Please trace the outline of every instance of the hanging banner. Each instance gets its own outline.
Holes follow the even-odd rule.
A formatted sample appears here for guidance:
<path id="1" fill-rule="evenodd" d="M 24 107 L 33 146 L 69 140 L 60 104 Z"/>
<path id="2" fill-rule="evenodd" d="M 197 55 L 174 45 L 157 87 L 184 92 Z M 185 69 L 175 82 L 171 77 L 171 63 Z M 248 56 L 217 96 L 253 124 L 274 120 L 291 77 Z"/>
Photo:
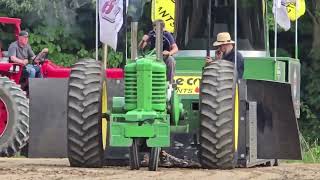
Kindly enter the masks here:
<path id="1" fill-rule="evenodd" d="M 165 29 L 168 31 L 173 33 L 174 31 L 175 12 L 175 0 L 153 0 L 152 3 L 152 8 L 151 17 L 152 21 L 159 19 L 162 19 L 165 23 Z"/>
<path id="2" fill-rule="evenodd" d="M 286 4 L 287 12 L 288 10 L 288 15 L 291 21 L 294 21 L 303 15 L 304 15 L 305 11 L 306 11 L 305 0 L 288 0 Z M 297 11 L 297 16 L 296 14 Z M 297 2 L 297 6 L 296 4 Z"/>
<path id="3" fill-rule="evenodd" d="M 100 41 L 108 45 L 114 49 L 116 52 L 117 44 L 117 36 L 120 29 L 123 23 L 123 0 L 99 0 L 99 14 L 100 34 Z"/>
<path id="4" fill-rule="evenodd" d="M 291 24 L 286 7 L 286 0 L 273 0 L 273 8 L 274 18 L 277 24 L 286 31 L 290 30 Z M 276 16 L 277 14 L 277 18 Z"/>

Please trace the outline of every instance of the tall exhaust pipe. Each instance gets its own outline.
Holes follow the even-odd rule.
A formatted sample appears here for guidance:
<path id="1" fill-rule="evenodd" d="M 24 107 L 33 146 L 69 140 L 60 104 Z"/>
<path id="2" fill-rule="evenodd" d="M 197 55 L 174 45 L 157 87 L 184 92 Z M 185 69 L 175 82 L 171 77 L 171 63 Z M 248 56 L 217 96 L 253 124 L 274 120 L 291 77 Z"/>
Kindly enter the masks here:
<path id="1" fill-rule="evenodd" d="M 160 21 L 156 21 L 156 47 L 155 45 L 156 49 L 156 54 L 157 60 L 160 60 L 160 62 L 163 58 L 163 53 L 162 55 L 163 49 L 163 31 L 162 26 Z"/>
<path id="2" fill-rule="evenodd" d="M 138 55 L 137 50 L 137 41 L 138 43 L 137 38 L 138 26 L 138 22 L 131 22 L 131 58 L 132 60 L 136 60 Z"/>

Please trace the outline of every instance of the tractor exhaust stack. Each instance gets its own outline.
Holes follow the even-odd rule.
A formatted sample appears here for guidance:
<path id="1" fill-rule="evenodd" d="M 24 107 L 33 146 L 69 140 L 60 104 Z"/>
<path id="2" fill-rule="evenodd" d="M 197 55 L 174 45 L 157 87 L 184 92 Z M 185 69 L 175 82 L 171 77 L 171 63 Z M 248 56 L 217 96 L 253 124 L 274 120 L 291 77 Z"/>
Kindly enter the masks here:
<path id="1" fill-rule="evenodd" d="M 156 49 L 156 56 L 158 60 L 162 60 L 163 58 L 162 51 L 163 53 L 163 31 L 162 26 L 160 21 L 157 21 L 156 24 L 156 47 L 155 45 Z"/>
<path id="2" fill-rule="evenodd" d="M 132 60 L 136 60 L 138 55 L 137 54 L 137 38 L 138 26 L 138 22 L 131 22 L 131 58 Z"/>

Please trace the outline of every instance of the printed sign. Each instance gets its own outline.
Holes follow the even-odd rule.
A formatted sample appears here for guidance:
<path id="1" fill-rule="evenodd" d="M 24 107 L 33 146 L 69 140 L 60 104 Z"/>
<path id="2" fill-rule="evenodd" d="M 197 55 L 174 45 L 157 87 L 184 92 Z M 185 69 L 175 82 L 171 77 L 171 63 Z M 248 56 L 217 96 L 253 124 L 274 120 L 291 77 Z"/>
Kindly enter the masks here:
<path id="1" fill-rule="evenodd" d="M 152 11 L 151 15 L 152 21 L 159 19 L 162 19 L 165 23 L 165 29 L 169 32 L 174 32 L 175 11 L 175 0 L 153 0 L 152 3 Z"/>
<path id="2" fill-rule="evenodd" d="M 108 45 L 114 49 L 116 52 L 117 44 L 117 39 L 118 33 L 122 26 L 123 22 L 123 0 L 98 0 L 100 9 L 99 12 L 100 37 L 100 41 Z"/>
<path id="3" fill-rule="evenodd" d="M 102 8 L 102 13 L 101 13 L 102 18 L 103 18 L 108 21 L 112 23 L 114 23 L 116 19 L 116 17 L 120 11 L 121 9 L 119 5 L 119 2 L 116 0 L 110 0 L 105 2 Z"/>
<path id="4" fill-rule="evenodd" d="M 177 85 L 177 93 L 180 94 L 199 94 L 200 86 L 199 88 L 201 76 L 175 76 L 174 78 Z"/>
<path id="5" fill-rule="evenodd" d="M 291 21 L 294 21 L 300 17 L 305 14 L 306 9 L 305 0 L 287 0 L 286 6 L 288 13 L 288 15 Z"/>

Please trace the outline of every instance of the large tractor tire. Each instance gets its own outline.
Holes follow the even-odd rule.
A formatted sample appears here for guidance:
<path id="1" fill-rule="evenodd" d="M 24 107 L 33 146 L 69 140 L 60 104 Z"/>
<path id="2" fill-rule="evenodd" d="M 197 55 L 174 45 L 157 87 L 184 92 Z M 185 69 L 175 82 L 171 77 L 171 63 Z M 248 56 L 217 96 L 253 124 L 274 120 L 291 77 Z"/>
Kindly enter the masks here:
<path id="1" fill-rule="evenodd" d="M 223 60 L 219 60 L 205 67 L 203 73 L 200 88 L 200 147 L 199 156 L 200 162 L 203 168 L 214 169 L 231 169 L 235 167 L 236 163 L 236 159 L 238 128 L 238 101 L 239 103 L 238 97 L 237 86 L 235 85 L 234 64 L 228 61 Z"/>
<path id="2" fill-rule="evenodd" d="M 75 64 L 72 68 L 68 84 L 68 100 L 67 104 L 68 108 L 67 115 L 67 127 L 68 149 L 68 157 L 71 167 L 78 167 L 95 168 L 103 166 L 104 152 L 103 146 L 102 127 L 102 91 L 105 79 L 105 75 L 100 62 L 90 59 L 86 59 Z"/>
<path id="3" fill-rule="evenodd" d="M 0 77 L 0 155 L 9 157 L 14 155 L 22 149 L 26 145 L 29 138 L 29 102 L 24 91 L 22 91 L 20 87 L 12 81 L 5 77 Z"/>

